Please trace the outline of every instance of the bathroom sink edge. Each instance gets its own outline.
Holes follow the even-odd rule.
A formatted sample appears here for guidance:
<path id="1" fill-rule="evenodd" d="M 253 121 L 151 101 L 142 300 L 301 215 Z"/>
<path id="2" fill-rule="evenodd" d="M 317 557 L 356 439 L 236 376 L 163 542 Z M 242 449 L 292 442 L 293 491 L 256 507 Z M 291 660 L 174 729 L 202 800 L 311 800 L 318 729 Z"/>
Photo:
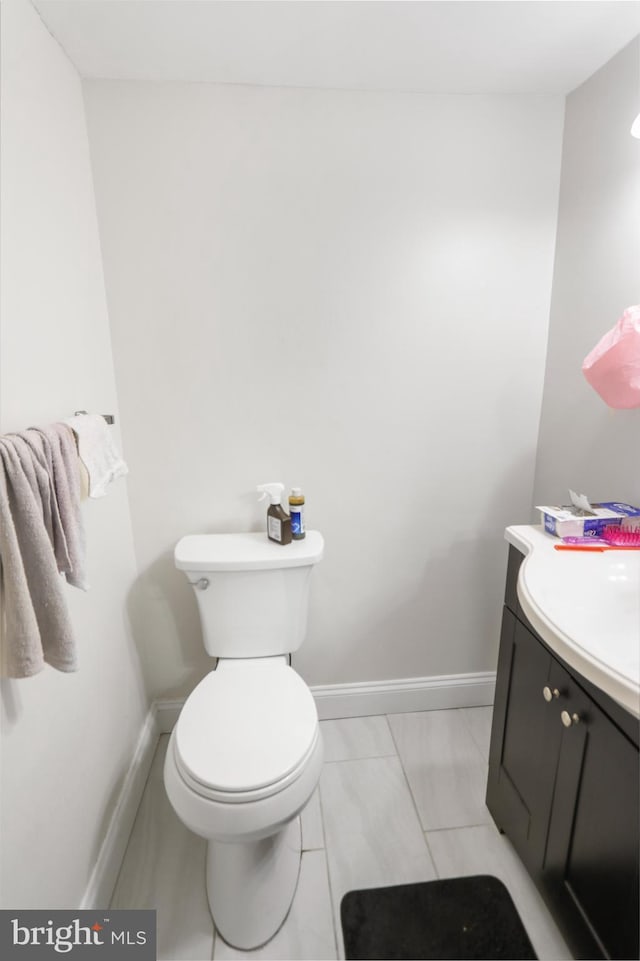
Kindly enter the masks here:
<path id="1" fill-rule="evenodd" d="M 600 605 L 598 613 L 606 615 L 609 604 L 613 615 L 619 610 L 615 588 L 607 590 L 607 580 L 602 560 L 607 554 L 588 555 L 584 553 L 555 552 L 554 547 L 559 541 L 534 525 L 509 526 L 505 531 L 505 539 L 524 555 L 517 582 L 518 599 L 527 618 L 543 640 L 570 666 L 636 717 L 640 717 L 640 677 L 635 663 L 627 673 L 620 670 L 594 650 L 593 640 L 580 624 L 575 612 L 584 605 L 585 584 L 580 580 L 587 572 L 593 582 L 597 582 Z M 623 654 L 637 652 L 640 635 L 640 616 L 636 618 L 635 606 L 623 627 L 623 635 L 616 638 Z M 625 552 L 624 560 L 632 575 L 638 574 L 638 590 L 635 597 L 640 598 L 640 554 Z M 549 605 L 544 596 L 547 587 L 552 587 L 553 604 Z M 582 595 L 577 594 L 582 583 Z M 634 622 L 637 629 L 634 641 Z M 566 572 L 566 583 L 561 582 Z M 579 570 L 575 563 L 583 565 Z"/>

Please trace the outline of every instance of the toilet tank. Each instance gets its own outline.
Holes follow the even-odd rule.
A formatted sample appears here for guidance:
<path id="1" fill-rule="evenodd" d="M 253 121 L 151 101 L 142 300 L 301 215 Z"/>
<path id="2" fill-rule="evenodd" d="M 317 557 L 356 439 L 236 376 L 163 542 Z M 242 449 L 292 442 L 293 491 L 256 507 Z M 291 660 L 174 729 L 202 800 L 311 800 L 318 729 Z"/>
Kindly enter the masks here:
<path id="1" fill-rule="evenodd" d="M 206 650 L 211 656 L 229 658 L 273 656 L 293 652 L 300 647 L 306 634 L 310 577 L 314 566 L 323 556 L 324 541 L 319 531 L 307 531 L 305 538 L 284 546 L 271 542 L 265 533 L 248 532 L 242 533 L 191 535 L 182 538 L 175 547 L 174 557 L 176 567 L 185 573 L 196 594 Z"/>

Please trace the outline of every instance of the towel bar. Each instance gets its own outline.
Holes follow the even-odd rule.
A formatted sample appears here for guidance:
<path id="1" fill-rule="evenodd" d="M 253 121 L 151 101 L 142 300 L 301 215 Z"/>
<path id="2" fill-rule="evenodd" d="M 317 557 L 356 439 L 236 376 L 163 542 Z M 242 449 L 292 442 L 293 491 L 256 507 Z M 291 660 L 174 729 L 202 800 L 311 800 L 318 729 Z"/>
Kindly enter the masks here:
<path id="1" fill-rule="evenodd" d="M 115 420 L 114 415 L 110 414 L 104 414 L 100 416 L 102 416 L 105 420 L 107 424 L 112 425 Z M 88 412 L 85 410 L 79 410 L 74 412 L 74 416 L 86 415 Z"/>

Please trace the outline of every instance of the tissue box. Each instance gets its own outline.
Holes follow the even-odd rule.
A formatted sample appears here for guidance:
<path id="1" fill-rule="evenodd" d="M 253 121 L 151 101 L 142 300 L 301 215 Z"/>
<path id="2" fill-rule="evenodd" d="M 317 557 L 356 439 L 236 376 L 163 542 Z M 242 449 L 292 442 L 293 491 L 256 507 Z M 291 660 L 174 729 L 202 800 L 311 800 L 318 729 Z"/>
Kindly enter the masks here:
<path id="1" fill-rule="evenodd" d="M 535 509 L 540 510 L 545 531 L 552 535 L 560 537 L 575 536 L 600 536 L 606 527 L 610 525 L 620 525 L 629 518 L 635 518 L 640 526 L 640 509 L 624 503 L 612 502 L 604 502 L 598 504 L 594 504 L 591 511 L 584 511 L 572 505 L 556 506 L 540 506 Z"/>

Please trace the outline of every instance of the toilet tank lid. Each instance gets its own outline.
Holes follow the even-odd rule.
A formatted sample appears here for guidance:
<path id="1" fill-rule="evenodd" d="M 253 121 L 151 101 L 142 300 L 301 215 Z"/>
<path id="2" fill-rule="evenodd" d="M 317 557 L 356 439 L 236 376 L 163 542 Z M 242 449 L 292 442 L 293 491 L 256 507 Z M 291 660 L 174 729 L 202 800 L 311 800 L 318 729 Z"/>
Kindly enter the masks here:
<path id="1" fill-rule="evenodd" d="M 283 546 L 269 540 L 265 532 L 253 532 L 189 535 L 182 538 L 177 544 L 174 551 L 175 566 L 180 570 L 203 571 L 228 571 L 273 569 L 313 565 L 322 559 L 324 545 L 323 536 L 317 531 L 307 531 L 304 538 Z"/>

